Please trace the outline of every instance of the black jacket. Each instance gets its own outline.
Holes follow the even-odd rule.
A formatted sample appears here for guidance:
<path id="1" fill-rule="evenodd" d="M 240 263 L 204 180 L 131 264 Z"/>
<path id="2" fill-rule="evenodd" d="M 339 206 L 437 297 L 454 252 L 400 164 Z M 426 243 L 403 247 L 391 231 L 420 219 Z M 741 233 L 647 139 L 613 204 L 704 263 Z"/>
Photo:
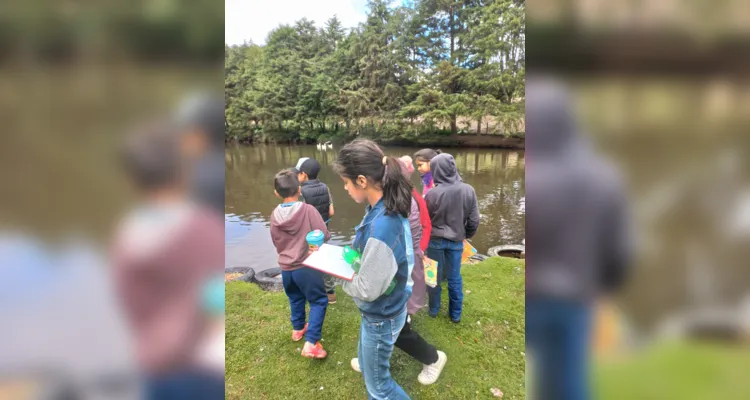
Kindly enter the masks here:
<path id="1" fill-rule="evenodd" d="M 317 179 L 313 179 L 302 183 L 301 188 L 301 193 L 305 203 L 312 205 L 320 214 L 323 219 L 323 221 L 327 223 L 330 218 L 329 213 L 329 207 L 332 201 L 329 189 L 326 185 Z"/>

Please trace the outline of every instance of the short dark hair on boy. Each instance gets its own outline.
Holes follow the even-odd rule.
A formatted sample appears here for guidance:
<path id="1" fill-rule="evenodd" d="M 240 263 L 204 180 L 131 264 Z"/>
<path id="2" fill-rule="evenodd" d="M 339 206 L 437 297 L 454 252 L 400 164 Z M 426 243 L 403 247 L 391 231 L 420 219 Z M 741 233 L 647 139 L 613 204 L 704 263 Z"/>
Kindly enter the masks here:
<path id="1" fill-rule="evenodd" d="M 126 173 L 141 190 L 153 190 L 171 186 L 178 184 L 182 177 L 183 160 L 179 152 L 179 144 L 176 130 L 174 126 L 164 121 L 157 121 L 139 126 L 128 135 L 122 148 L 120 154 L 121 165 Z"/>
<path id="2" fill-rule="evenodd" d="M 297 194 L 300 184 L 297 175 L 292 170 L 283 170 L 276 174 L 274 178 L 274 187 L 277 193 L 283 198 L 288 198 L 293 196 Z"/>

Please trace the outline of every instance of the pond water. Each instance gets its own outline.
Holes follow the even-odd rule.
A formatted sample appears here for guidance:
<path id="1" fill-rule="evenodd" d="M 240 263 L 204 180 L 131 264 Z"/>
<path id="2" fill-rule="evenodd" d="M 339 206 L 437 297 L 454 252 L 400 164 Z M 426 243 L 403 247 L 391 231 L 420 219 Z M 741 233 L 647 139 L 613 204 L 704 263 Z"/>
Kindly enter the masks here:
<path id="1" fill-rule="evenodd" d="M 273 177 L 281 169 L 293 167 L 301 157 L 316 158 L 323 166 L 318 178 L 330 187 L 335 206 L 335 215 L 329 226 L 332 236 L 331 243 L 341 245 L 350 243 L 354 234 L 354 228 L 361 220 L 364 214 L 364 206 L 354 202 L 345 191 L 343 183 L 331 167 L 337 153 L 337 147 L 322 152 L 314 146 L 257 145 L 253 146 L 228 146 L 226 150 L 225 222 L 226 266 L 248 266 L 261 270 L 277 266 L 276 261 L 277 256 L 270 237 L 270 214 L 280 201 L 274 196 Z M 502 244 L 520 244 L 525 232 L 525 165 L 524 152 L 489 149 L 456 148 L 444 150 L 454 156 L 462 178 L 476 189 L 481 217 L 480 229 L 472 242 L 479 252 L 485 254 L 490 247 Z M 392 156 L 412 155 L 420 148 L 400 147 L 386 147 L 383 151 Z M 412 181 L 421 192 L 421 181 L 417 172 L 412 175 Z"/>

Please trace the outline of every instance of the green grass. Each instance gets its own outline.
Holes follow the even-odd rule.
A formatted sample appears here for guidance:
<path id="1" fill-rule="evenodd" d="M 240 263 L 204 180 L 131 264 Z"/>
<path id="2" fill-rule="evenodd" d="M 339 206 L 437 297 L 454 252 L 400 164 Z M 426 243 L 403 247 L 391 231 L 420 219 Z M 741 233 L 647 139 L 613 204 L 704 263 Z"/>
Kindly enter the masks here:
<path id="1" fill-rule="evenodd" d="M 747 375 L 750 370 L 750 349 L 746 346 L 690 342 L 659 343 L 623 359 L 603 361 L 597 363 L 594 373 L 594 383 L 595 397 L 608 400 L 631 399 L 657 400 L 666 399 L 697 400 L 702 399 L 750 399 L 750 380 Z"/>
<path id="2" fill-rule="evenodd" d="M 465 298 L 461 325 L 452 324 L 447 316 L 447 296 L 444 282 L 443 305 L 437 319 L 429 318 L 424 310 L 412 318 L 413 327 L 428 341 L 448 355 L 448 361 L 438 382 L 428 387 L 416 381 L 422 365 L 397 348 L 391 360 L 391 371 L 397 381 L 413 399 L 493 399 L 490 388 L 498 388 L 504 392 L 504 399 L 523 399 L 525 395 L 524 318 L 524 264 L 521 259 L 493 258 L 480 264 L 463 267 Z M 359 313 L 351 298 L 338 289 L 338 303 L 329 306 L 323 330 L 323 344 L 329 354 L 325 360 L 309 360 L 299 355 L 303 342 L 291 342 L 288 301 L 284 293 L 264 292 L 254 284 L 231 282 L 226 287 L 226 391 L 227 399 L 280 399 L 303 398 L 346 399 L 367 398 L 362 376 L 351 369 L 349 360 L 356 356 L 360 319 Z"/>

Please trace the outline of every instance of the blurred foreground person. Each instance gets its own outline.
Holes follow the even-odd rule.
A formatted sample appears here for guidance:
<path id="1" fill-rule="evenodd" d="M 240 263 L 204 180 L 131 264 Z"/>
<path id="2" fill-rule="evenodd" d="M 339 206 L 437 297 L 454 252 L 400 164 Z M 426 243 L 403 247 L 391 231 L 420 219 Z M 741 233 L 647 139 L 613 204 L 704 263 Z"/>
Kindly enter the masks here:
<path id="1" fill-rule="evenodd" d="M 174 129 L 166 125 L 155 125 L 135 134 L 126 145 L 123 156 L 124 167 L 142 203 L 122 221 L 113 248 L 114 271 L 117 290 L 129 322 L 135 336 L 136 357 L 145 376 L 146 399 L 218 399 L 224 397 L 223 369 L 212 368 L 204 362 L 207 344 L 215 330 L 205 306 L 207 289 L 223 267 L 223 226 L 212 211 L 187 201 L 184 164 L 179 147 L 179 138 Z"/>
<path id="2" fill-rule="evenodd" d="M 181 135 L 181 148 L 189 164 L 189 176 L 187 180 L 190 195 L 194 200 L 211 207 L 223 215 L 224 211 L 224 171 L 225 167 L 224 154 L 224 100 L 220 97 L 215 97 L 208 94 L 197 94 L 184 101 L 178 109 L 176 119 Z"/>
<path id="3" fill-rule="evenodd" d="M 608 294 L 623 283 L 629 256 L 629 245 L 624 193 L 620 179 L 614 169 L 596 155 L 580 134 L 574 122 L 572 101 L 563 85 L 548 77 L 534 76 L 527 80 L 527 148 L 529 162 L 527 166 L 527 238 L 530 246 L 527 252 L 526 313 L 526 331 L 527 345 L 533 362 L 535 398 L 546 400 L 560 399 L 579 400 L 590 398 L 588 387 L 588 361 L 594 303 L 599 296 Z"/>

